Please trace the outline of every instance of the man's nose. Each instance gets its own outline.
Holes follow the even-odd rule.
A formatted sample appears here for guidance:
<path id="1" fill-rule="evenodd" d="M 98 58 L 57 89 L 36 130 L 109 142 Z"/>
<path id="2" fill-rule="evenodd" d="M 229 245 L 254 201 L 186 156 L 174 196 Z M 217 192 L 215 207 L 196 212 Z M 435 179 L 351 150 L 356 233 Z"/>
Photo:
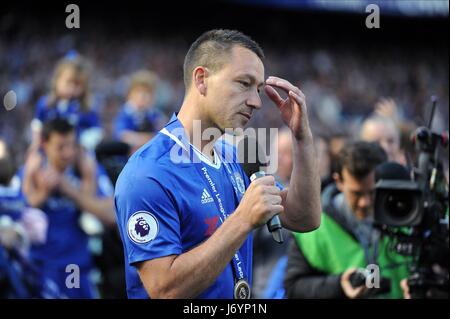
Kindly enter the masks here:
<path id="1" fill-rule="evenodd" d="M 366 195 L 364 195 L 359 198 L 358 203 L 359 207 L 364 208 L 369 207 L 372 203 L 372 199 L 370 195 L 368 194 Z"/>
<path id="2" fill-rule="evenodd" d="M 247 106 L 254 107 L 252 108 L 260 109 L 262 105 L 262 102 L 259 94 L 256 90 L 255 92 L 253 92 L 251 96 L 247 99 Z"/>
<path id="3" fill-rule="evenodd" d="M 68 148 L 70 147 L 65 147 L 67 148 L 64 148 L 62 152 L 60 153 L 62 153 L 62 157 L 66 160 L 72 159 L 71 158 L 73 153 L 72 149 Z"/>

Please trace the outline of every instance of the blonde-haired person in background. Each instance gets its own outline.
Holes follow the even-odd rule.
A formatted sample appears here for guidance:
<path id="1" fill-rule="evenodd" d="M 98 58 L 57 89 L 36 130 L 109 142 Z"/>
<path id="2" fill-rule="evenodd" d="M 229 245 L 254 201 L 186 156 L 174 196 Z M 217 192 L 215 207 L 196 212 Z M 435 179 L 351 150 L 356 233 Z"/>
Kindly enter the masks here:
<path id="1" fill-rule="evenodd" d="M 48 93 L 40 98 L 36 105 L 34 117 L 31 123 L 32 139 L 28 152 L 27 157 L 35 157 L 37 152 L 42 152 L 42 144 L 41 139 L 42 127 L 48 122 L 57 119 L 65 120 L 74 127 L 76 135 L 78 151 L 77 149 L 76 167 L 83 181 L 92 192 L 95 190 L 95 173 L 97 165 L 94 157 L 86 151 L 92 151 L 103 136 L 100 119 L 97 113 L 93 108 L 91 103 L 89 82 L 90 74 L 90 68 L 88 62 L 85 58 L 74 51 L 70 51 L 66 56 L 58 61 L 54 70 L 50 84 L 50 89 Z"/>
<path id="2" fill-rule="evenodd" d="M 130 145 L 133 152 L 150 140 L 164 125 L 167 119 L 161 112 L 156 109 L 155 102 L 155 95 L 159 79 L 156 74 L 147 70 L 139 70 L 131 75 L 127 96 L 127 100 L 114 120 L 114 132 L 115 138 Z"/>
<path id="3" fill-rule="evenodd" d="M 88 149 L 92 149 L 91 144 L 92 140 L 99 141 L 103 135 L 99 116 L 92 106 L 90 95 L 89 81 L 90 75 L 88 63 L 86 59 L 80 55 L 72 53 L 59 61 L 56 66 L 51 80 L 50 91 L 39 99 L 36 105 L 34 117 L 31 124 L 32 134 L 32 148 L 38 148 L 39 144 L 39 137 L 44 122 L 57 118 L 65 119 L 76 128 L 77 136 L 81 142 L 90 140 L 89 145 L 85 145 Z"/>

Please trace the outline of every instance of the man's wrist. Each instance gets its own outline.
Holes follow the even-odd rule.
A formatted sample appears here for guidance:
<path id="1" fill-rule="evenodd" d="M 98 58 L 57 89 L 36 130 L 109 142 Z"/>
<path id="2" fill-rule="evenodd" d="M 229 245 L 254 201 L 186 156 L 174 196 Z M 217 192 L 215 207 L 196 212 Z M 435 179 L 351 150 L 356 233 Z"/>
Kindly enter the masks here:
<path id="1" fill-rule="evenodd" d="M 234 212 L 234 213 L 229 216 L 229 220 L 231 218 L 233 222 L 234 223 L 239 227 L 239 231 L 246 234 L 250 233 L 253 229 L 253 227 L 251 223 L 245 218 L 244 219 L 243 213 L 240 209 L 239 206 Z"/>
<path id="2" fill-rule="evenodd" d="M 313 135 L 310 129 L 307 130 L 301 134 L 300 133 L 301 138 L 295 140 L 297 144 L 304 144 L 306 145 L 313 144 Z"/>
<path id="3" fill-rule="evenodd" d="M 300 152 L 304 154 L 305 152 L 308 153 L 315 150 L 315 148 L 312 134 L 308 134 L 308 136 L 306 136 L 303 138 L 299 140 L 294 140 L 294 146 L 293 148 L 294 154 Z"/>

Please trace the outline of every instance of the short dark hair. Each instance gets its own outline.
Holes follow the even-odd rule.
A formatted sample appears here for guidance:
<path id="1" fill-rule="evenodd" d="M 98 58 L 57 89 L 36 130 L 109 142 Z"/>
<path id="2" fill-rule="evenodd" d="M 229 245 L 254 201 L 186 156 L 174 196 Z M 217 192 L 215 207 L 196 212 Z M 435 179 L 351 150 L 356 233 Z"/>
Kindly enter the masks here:
<path id="1" fill-rule="evenodd" d="M 67 120 L 61 118 L 57 118 L 45 122 L 43 126 L 42 132 L 41 135 L 43 141 L 48 141 L 52 133 L 58 133 L 62 135 L 67 135 L 70 133 L 74 132 L 74 126 L 67 121 Z"/>
<path id="2" fill-rule="evenodd" d="M 380 164 L 387 161 L 387 154 L 379 144 L 374 142 L 354 141 L 346 144 L 339 153 L 337 157 L 337 172 L 342 179 L 342 172 L 345 167 L 351 175 L 358 179 L 364 178 Z"/>
<path id="3" fill-rule="evenodd" d="M 187 92 L 191 84 L 192 71 L 199 65 L 210 68 L 213 72 L 218 70 L 224 65 L 224 57 L 229 54 L 232 48 L 236 45 L 241 46 L 250 50 L 256 54 L 261 60 L 264 59 L 264 53 L 260 46 L 248 36 L 237 30 L 215 29 L 204 33 L 193 42 L 185 57 L 183 69 L 185 87 Z"/>

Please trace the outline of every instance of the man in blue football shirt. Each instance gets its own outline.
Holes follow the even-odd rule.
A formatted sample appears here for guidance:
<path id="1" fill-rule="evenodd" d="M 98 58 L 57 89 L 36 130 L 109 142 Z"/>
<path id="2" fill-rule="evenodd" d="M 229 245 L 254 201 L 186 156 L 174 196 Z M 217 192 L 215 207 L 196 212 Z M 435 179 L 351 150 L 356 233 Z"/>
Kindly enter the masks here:
<path id="1" fill-rule="evenodd" d="M 91 298 L 95 296 L 89 275 L 94 266 L 88 247 L 88 236 L 80 227 L 80 215 L 82 211 L 88 211 L 95 214 L 99 219 L 108 224 L 114 224 L 114 217 L 112 202 L 111 186 L 105 187 L 104 180 L 96 167 L 94 178 L 94 188 L 91 181 L 84 180 L 75 164 L 76 154 L 79 149 L 77 145 L 75 128 L 64 119 L 54 119 L 44 124 L 42 132 L 42 149 L 29 155 L 24 168 L 23 191 L 28 204 L 33 207 L 40 208 L 46 215 L 49 223 L 48 228 L 47 240 L 44 244 L 31 246 L 30 256 L 42 275 L 53 280 L 64 294 L 70 298 Z M 79 268 L 79 287 L 73 287 L 66 284 L 66 280 L 70 272 L 66 272 L 67 266 L 75 263 Z"/>
<path id="2" fill-rule="evenodd" d="M 252 230 L 263 225 L 276 214 L 280 214 L 282 225 L 291 230 L 302 232 L 314 230 L 320 225 L 320 181 L 316 165 L 313 140 L 308 121 L 304 94 L 297 88 L 282 78 L 270 77 L 264 82 L 263 51 L 253 40 L 238 31 L 224 30 L 213 30 L 203 34 L 191 46 L 185 58 L 184 66 L 185 98 L 178 114 L 174 114 L 168 124 L 150 141 L 133 154 L 118 179 L 115 192 L 116 216 L 125 250 L 127 290 L 129 298 L 248 298 L 250 294 L 252 254 Z M 243 129 L 254 111 L 261 108 L 260 91 L 263 87 L 266 94 L 278 107 L 282 118 L 292 131 L 294 159 L 293 170 L 289 188 L 282 191 L 277 187 L 273 176 L 265 176 L 250 182 L 237 161 L 234 147 L 225 142 L 220 136 L 228 128 Z M 195 135 L 196 123 L 201 123 L 201 133 L 207 140 Z M 275 88 L 287 93 L 288 97 L 283 99 Z M 220 133 L 209 136 L 211 127 Z"/>

